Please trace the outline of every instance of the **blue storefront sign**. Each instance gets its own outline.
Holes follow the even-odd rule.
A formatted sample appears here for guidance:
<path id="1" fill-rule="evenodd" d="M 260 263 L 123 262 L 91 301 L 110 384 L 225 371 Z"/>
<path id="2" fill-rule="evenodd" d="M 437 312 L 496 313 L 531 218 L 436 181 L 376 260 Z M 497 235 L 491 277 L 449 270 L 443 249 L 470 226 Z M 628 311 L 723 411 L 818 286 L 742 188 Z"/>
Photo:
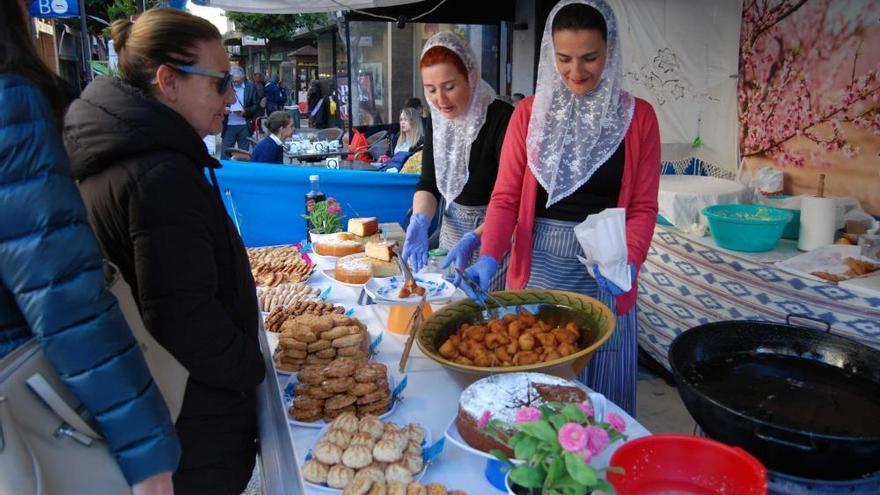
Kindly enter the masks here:
<path id="1" fill-rule="evenodd" d="M 37 18 L 50 18 L 73 17 L 79 16 L 79 11 L 78 0 L 31 0 L 29 11 L 31 16 Z"/>

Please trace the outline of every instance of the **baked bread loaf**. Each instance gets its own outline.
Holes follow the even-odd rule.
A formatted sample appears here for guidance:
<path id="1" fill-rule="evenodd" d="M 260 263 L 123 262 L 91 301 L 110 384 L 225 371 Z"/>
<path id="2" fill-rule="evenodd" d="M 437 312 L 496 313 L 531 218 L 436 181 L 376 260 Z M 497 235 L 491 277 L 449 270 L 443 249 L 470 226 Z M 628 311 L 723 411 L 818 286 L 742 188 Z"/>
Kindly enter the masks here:
<path id="1" fill-rule="evenodd" d="M 313 248 L 318 255 L 325 256 L 332 256 L 341 257 L 356 253 L 364 252 L 363 243 L 352 234 L 347 232 L 342 232 L 322 237 L 313 243 Z"/>
<path id="2" fill-rule="evenodd" d="M 363 217 L 359 218 L 351 218 L 348 222 L 348 232 L 361 237 L 367 237 L 376 234 L 378 231 L 378 222 L 376 217 Z"/>
<path id="3" fill-rule="evenodd" d="M 539 407 L 548 402 L 579 403 L 587 400 L 587 394 L 583 389 L 568 380 L 540 373 L 509 373 L 492 375 L 475 382 L 465 389 L 460 398 L 456 424 L 461 436 L 471 447 L 488 453 L 491 449 L 499 449 L 513 457 L 513 451 L 487 435 L 477 426 L 481 417 L 487 410 L 493 419 L 497 419 L 507 423 L 515 423 L 517 410 L 525 406 Z M 501 434 L 512 433 L 502 431 Z"/>

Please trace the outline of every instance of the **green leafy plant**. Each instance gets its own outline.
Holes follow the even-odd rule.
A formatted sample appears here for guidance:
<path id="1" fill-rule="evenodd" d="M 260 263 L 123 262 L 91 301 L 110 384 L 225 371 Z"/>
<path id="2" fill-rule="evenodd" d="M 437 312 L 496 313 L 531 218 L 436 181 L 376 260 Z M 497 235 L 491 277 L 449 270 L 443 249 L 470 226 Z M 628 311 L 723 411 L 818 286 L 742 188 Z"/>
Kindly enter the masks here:
<path id="1" fill-rule="evenodd" d="M 328 234 L 342 231 L 341 220 L 345 216 L 341 214 L 342 209 L 338 202 L 335 198 L 330 197 L 324 201 L 316 202 L 310 199 L 306 203 L 307 213 L 301 216 L 310 222 L 310 232 L 318 234 Z"/>
<path id="2" fill-rule="evenodd" d="M 501 450 L 494 449 L 489 452 L 507 466 L 511 483 L 543 495 L 583 495 L 599 490 L 608 494 L 615 493 L 613 486 L 599 475 L 606 470 L 622 472 L 619 468 L 595 469 L 589 462 L 614 442 L 626 438 L 624 432 L 626 427 L 624 419 L 615 413 L 608 413 L 608 422 L 595 422 L 592 405 L 586 401 L 578 404 L 551 402 L 538 408 L 527 405 L 519 410 L 513 423 L 491 419 L 491 414 L 486 410 L 479 422 L 479 426 L 491 437 L 510 448 L 515 453 L 512 459 Z"/>

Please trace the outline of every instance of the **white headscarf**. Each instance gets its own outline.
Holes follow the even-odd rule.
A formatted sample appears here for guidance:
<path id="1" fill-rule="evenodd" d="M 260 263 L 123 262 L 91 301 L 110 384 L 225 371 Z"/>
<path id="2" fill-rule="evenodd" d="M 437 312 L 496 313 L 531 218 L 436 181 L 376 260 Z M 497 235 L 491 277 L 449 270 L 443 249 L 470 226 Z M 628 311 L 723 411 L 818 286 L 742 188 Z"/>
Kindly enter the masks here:
<path id="1" fill-rule="evenodd" d="M 430 38 L 422 51 L 421 57 L 432 47 L 441 46 L 453 51 L 461 60 L 467 70 L 467 76 L 471 94 L 467 110 L 456 119 L 448 119 L 435 107 L 426 92 L 425 97 L 431 109 L 433 140 L 433 154 L 437 186 L 447 203 L 451 204 L 460 194 L 468 180 L 469 174 L 468 166 L 472 144 L 486 120 L 487 109 L 497 95 L 492 87 L 481 78 L 475 55 L 466 40 L 451 32 L 440 32 Z"/>
<path id="2" fill-rule="evenodd" d="M 616 19 L 610 6 L 603 0 L 562 0 L 551 12 L 545 25 L 542 41 L 536 89 L 527 139 L 528 164 L 535 177 L 548 193 L 548 207 L 573 193 L 586 182 L 616 151 L 628 130 L 634 112 L 634 98 L 622 89 L 622 64 Z M 598 10 L 605 18 L 607 29 L 607 51 L 606 62 L 598 86 L 586 95 L 576 96 L 566 86 L 556 67 L 552 31 L 553 19 L 564 6 L 578 3 L 589 5 Z"/>

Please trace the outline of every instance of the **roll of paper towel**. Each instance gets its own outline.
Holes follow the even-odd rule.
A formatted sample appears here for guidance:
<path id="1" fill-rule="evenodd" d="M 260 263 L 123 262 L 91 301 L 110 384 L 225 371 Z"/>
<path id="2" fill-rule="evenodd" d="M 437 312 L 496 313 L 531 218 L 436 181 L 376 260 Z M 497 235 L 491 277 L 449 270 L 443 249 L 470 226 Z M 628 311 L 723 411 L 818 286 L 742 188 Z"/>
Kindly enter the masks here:
<path id="1" fill-rule="evenodd" d="M 803 251 L 809 251 L 824 246 L 833 244 L 836 227 L 836 221 L 837 211 L 835 198 L 811 197 L 804 197 L 801 204 L 800 229 L 798 248 Z"/>

